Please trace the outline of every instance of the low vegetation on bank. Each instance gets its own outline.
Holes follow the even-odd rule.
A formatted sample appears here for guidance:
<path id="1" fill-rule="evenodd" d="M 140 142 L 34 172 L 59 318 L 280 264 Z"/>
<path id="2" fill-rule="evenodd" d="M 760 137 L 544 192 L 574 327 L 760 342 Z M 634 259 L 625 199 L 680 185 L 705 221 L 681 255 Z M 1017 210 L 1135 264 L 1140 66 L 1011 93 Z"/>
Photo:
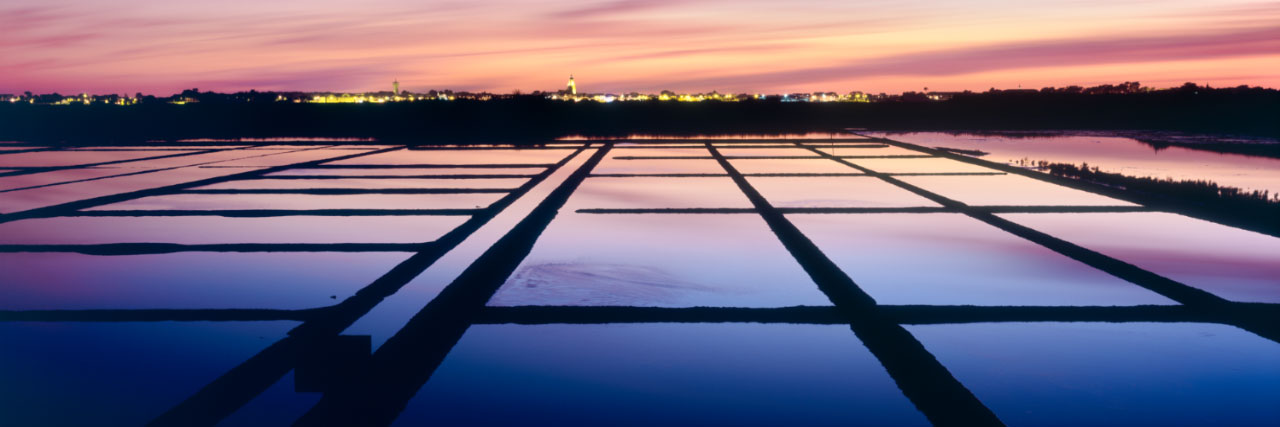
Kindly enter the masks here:
<path id="1" fill-rule="evenodd" d="M 1181 209 L 1203 213 L 1230 220 L 1248 228 L 1274 235 L 1280 234 L 1280 195 L 1266 190 L 1245 190 L 1234 187 L 1220 185 L 1215 182 L 1204 180 L 1180 180 L 1168 178 L 1136 177 L 1102 171 L 1085 163 L 1079 165 L 1039 161 L 1030 165 L 1051 175 L 1080 180 L 1109 187 L 1128 192 L 1147 198 L 1159 200 L 1163 204 Z"/>

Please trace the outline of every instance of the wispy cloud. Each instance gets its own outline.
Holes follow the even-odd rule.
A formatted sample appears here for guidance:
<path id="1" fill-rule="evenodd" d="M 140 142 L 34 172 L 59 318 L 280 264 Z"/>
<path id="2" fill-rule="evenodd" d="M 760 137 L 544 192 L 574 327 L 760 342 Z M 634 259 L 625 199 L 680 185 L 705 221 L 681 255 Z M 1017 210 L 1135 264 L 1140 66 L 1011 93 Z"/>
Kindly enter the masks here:
<path id="1" fill-rule="evenodd" d="M 191 0 L 5 0 L 0 6 L 0 91 L 171 91 L 199 84 L 203 88 L 352 89 L 379 87 L 393 76 L 412 87 L 461 87 L 496 90 L 554 88 L 570 71 L 595 90 L 619 91 L 649 88 L 775 90 L 807 84 L 874 82 L 867 90 L 893 91 L 919 87 L 917 80 L 944 80 L 975 89 L 998 85 L 990 76 L 1029 73 L 1046 82 L 1065 84 L 1111 77 L 1078 72 L 1081 68 L 1125 64 L 1130 80 L 1145 76 L 1240 76 L 1241 63 L 1260 79 L 1248 83 L 1280 87 L 1280 2 L 1245 0 L 1087 0 L 1032 2 L 1016 8 L 989 0 L 924 1 L 920 0 L 799 0 L 784 3 L 761 0 L 606 0 L 594 2 L 490 0 L 483 3 L 460 1 L 372 0 L 358 3 L 335 0 L 224 0 L 214 3 Z"/>
<path id="2" fill-rule="evenodd" d="M 592 3 L 588 3 L 552 13 L 550 17 L 554 19 L 572 19 L 595 18 L 619 15 L 639 11 L 656 9 L 672 5 L 685 4 L 689 1 L 671 0 L 612 0 L 610 1 L 599 1 Z"/>
<path id="3" fill-rule="evenodd" d="M 780 71 L 717 76 L 710 78 L 673 82 L 679 86 L 727 85 L 731 86 L 772 85 L 796 80 L 820 82 L 879 76 L 925 76 L 958 75 L 999 70 L 1036 68 L 1069 65 L 1074 66 L 1104 64 L 1154 62 L 1256 55 L 1272 55 L 1280 53 L 1280 24 L 1279 26 L 1217 33 L 1113 38 L 1087 38 L 1009 43 L 929 51 L 852 61 L 841 65 L 802 68 Z"/>
<path id="4" fill-rule="evenodd" d="M 716 54 L 732 54 L 739 53 L 762 54 L 784 51 L 798 47 L 798 44 L 757 44 L 733 46 L 724 46 L 684 49 L 678 49 L 664 50 L 617 56 L 609 58 L 610 61 L 650 60 Z"/>

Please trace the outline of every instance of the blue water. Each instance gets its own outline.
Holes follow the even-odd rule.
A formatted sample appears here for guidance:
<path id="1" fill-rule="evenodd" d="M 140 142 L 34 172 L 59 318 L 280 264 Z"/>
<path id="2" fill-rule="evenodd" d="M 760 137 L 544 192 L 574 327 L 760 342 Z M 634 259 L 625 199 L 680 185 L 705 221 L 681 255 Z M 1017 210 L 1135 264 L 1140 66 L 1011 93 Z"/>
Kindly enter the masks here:
<path id="1" fill-rule="evenodd" d="M 924 418 L 899 391 L 876 361 L 846 326 L 719 324 L 636 324 L 612 325 L 473 326 L 399 418 L 396 425 L 600 425 L 623 426 L 684 425 L 929 425 Z"/>
<path id="2" fill-rule="evenodd" d="M 911 402 L 884 365 L 910 349 L 911 336 L 887 340 L 864 327 L 856 335 L 844 321 L 898 321 L 957 381 L 1008 425 L 1277 425 L 1280 415 L 1280 343 L 1225 323 L 1153 322 L 1144 315 L 1179 309 L 1171 299 L 960 213 L 936 211 L 942 205 L 872 176 L 746 177 L 769 203 L 790 209 L 784 216 L 828 261 L 897 318 L 859 318 L 861 306 L 836 308 L 815 281 L 836 283 L 804 269 L 802 240 L 785 246 L 720 164 L 711 159 L 625 160 L 623 156 L 710 155 L 705 147 L 617 149 L 595 173 L 711 173 L 712 177 L 588 177 L 541 232 L 491 299 L 475 302 L 472 324 L 447 354 L 399 415 L 397 425 L 929 425 L 927 403 Z M 161 212 L 154 209 L 422 209 L 485 206 L 503 194 L 184 194 L 180 192 L 91 207 L 93 212 L 54 211 L 47 217 L 0 222 L 0 426 L 143 425 L 287 336 L 300 321 L 167 321 L 131 322 L 23 321 L 24 316 L 67 316 L 59 310 L 123 311 L 145 319 L 153 308 L 216 319 L 221 309 L 322 310 L 248 312 L 264 318 L 316 317 L 341 322 L 331 309 L 399 267 L 415 253 L 327 246 L 323 244 L 426 243 L 427 254 L 471 216 L 290 215 L 245 218 L 218 212 Z M 1006 219 L 1233 301 L 1257 303 L 1230 311 L 1280 302 L 1276 238 L 1170 213 L 1000 213 Z M 557 162 L 570 150 L 458 150 L 454 152 L 406 151 L 346 162 L 353 169 L 312 165 L 275 175 L 379 176 L 375 178 L 248 180 L 212 186 L 223 189 L 347 189 L 466 188 L 482 183 L 473 179 L 430 180 L 397 175 L 536 174 L 544 169 L 455 166 Z M 375 352 L 432 300 L 479 286 L 454 280 L 571 174 L 562 169 L 434 263 L 365 313 L 356 310 L 344 335 L 369 335 Z M 936 173 L 900 179 L 974 206 L 1135 207 L 1117 200 L 944 158 L 849 159 L 867 168 L 890 173 Z M 195 167 L 0 194 L 0 205 L 26 209 L 253 170 L 260 165 L 220 170 Z M 296 392 L 293 372 L 265 379 L 221 425 L 288 425 L 322 401 L 320 392 Z M 803 159 L 731 159 L 745 173 L 858 173 L 856 169 L 800 148 L 749 149 L 737 141 L 722 152 L 735 156 L 808 156 Z M 989 313 L 1011 308 L 1025 314 L 1043 309 L 1138 313 L 1132 322 L 963 323 L 928 325 L 930 314 Z M 310 243 L 306 248 L 237 252 L 194 250 L 142 255 L 92 255 L 41 246 L 116 243 L 237 244 Z M 657 317 L 612 324 L 591 324 L 592 315 L 620 313 L 610 305 L 651 316 L 717 312 L 695 324 Z M 823 148 L 841 156 L 910 154 L 904 147 L 833 148 Z M 713 213 L 602 213 L 585 209 L 724 209 Z M 857 213 L 797 213 L 811 207 L 853 208 Z M 85 160 L 24 156 L 18 160 L 56 164 Z M 22 175 L 56 182 L 66 175 Z M 520 177 L 489 188 L 504 188 L 526 181 Z M 343 149 L 313 155 L 343 155 L 360 150 Z M 524 318 L 492 320 L 503 314 L 524 313 Z M 901 380 L 915 368 L 891 370 Z M 864 208 L 907 210 L 870 214 Z"/>

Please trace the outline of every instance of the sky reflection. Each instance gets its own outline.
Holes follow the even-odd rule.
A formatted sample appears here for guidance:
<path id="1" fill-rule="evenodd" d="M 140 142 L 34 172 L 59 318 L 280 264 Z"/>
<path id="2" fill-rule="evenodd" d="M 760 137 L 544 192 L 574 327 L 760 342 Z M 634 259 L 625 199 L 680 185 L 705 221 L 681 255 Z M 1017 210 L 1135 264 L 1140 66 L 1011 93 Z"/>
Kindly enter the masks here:
<path id="1" fill-rule="evenodd" d="M 882 304 L 982 305 L 1031 305 L 1038 306 L 1171 304 L 1164 297 L 1091 268 L 1083 264 L 965 216 L 957 214 L 869 214 L 849 215 L 794 214 L 786 216 L 872 297 Z"/>
<path id="2" fill-rule="evenodd" d="M 774 307 L 800 305 L 830 305 L 829 301 L 775 238 L 761 219 L 753 215 L 679 215 L 567 214 L 556 219 L 539 239 L 531 253 L 491 301 L 490 305 L 622 305 L 671 307 L 718 306 Z"/>
<path id="3" fill-rule="evenodd" d="M 7 344 L 0 347 L 0 366 L 4 366 L 4 380 L 0 382 L 0 411 L 7 425 L 19 426 L 68 425 L 125 426 L 143 425 L 241 362 L 282 337 L 297 322 L 164 322 L 78 323 L 0 322 L 0 340 Z"/>
<path id="4" fill-rule="evenodd" d="M 501 198 L 501 193 L 459 193 L 455 194 L 364 194 L 342 195 L 283 194 L 180 194 L 148 197 L 90 209 L 91 210 L 224 210 L 285 209 L 298 210 L 321 209 L 467 209 L 484 208 Z"/>
<path id="5" fill-rule="evenodd" d="M 1108 426 L 1159 425 L 1219 425 L 1256 426 L 1272 425 L 1280 416 L 1280 389 L 1274 386 L 1280 382 L 1280 346 L 1226 325 L 1183 323 L 1012 323 L 998 324 L 928 325 L 906 327 L 1008 425 L 1083 425 Z"/>
<path id="6" fill-rule="evenodd" d="M 335 304 L 379 277 L 410 255 L 401 253 L 219 253 L 184 252 L 175 254 L 102 256 L 67 253 L 0 253 L 0 270 L 7 272 L 0 279 L 0 310 L 64 309 L 212 308 L 258 308 L 303 309 Z"/>
<path id="7" fill-rule="evenodd" d="M 525 423 L 532 425 L 780 425 L 802 420 L 811 425 L 867 424 L 874 425 L 929 425 L 922 415 L 902 396 L 874 358 L 844 326 L 716 324 L 641 324 L 633 325 L 609 325 L 473 326 L 394 425 L 415 425 L 425 422 L 462 425 Z M 550 381 L 560 385 L 553 388 L 540 387 Z"/>
<path id="8" fill-rule="evenodd" d="M 70 217 L 36 218 L 0 224 L 0 244 L 106 244 L 131 242 L 193 244 L 276 243 L 422 243 L 434 240 L 467 220 L 467 216 L 407 216 L 373 217 L 296 216 L 256 218 L 236 218 L 212 216 L 177 216 L 173 217 Z"/>
<path id="9" fill-rule="evenodd" d="M 1132 176 L 1214 181 L 1220 184 L 1252 190 L 1268 190 L 1272 193 L 1280 193 L 1280 159 L 1211 152 L 1180 147 L 1156 148 L 1128 137 L 1114 136 L 1103 133 L 1066 132 L 1050 135 L 1017 137 L 994 135 L 954 134 L 935 132 L 920 132 L 888 135 L 892 139 L 928 146 L 978 150 L 991 153 L 983 159 L 999 162 L 1008 162 L 1024 159 L 1076 164 L 1087 163 L 1105 171 Z M 1153 134 L 1154 137 L 1169 137 L 1161 134 Z"/>
<path id="10" fill-rule="evenodd" d="M 912 207 L 927 206 L 936 207 L 940 205 L 920 196 L 869 176 L 855 176 L 851 177 L 751 177 L 747 178 L 753 187 L 758 191 L 775 207 Z"/>
<path id="11" fill-rule="evenodd" d="M 1087 214 L 1006 214 L 1000 215 L 1015 222 L 1032 227 L 1058 237 L 1231 300 L 1246 302 L 1280 302 L 1280 238 L 1168 213 L 1091 213 Z"/>
<path id="12" fill-rule="evenodd" d="M 641 177 L 614 178 L 608 177 L 592 177 L 583 183 L 566 205 L 566 209 L 617 208 L 749 208 L 751 204 L 729 177 L 695 177 L 687 178 Z"/>
<path id="13" fill-rule="evenodd" d="M 1137 206 L 1136 204 L 1023 176 L 1010 174 L 987 176 L 906 176 L 898 178 L 908 183 L 951 199 L 970 205 L 1039 206 Z"/>
<path id="14" fill-rule="evenodd" d="M 1009 425 L 1266 424 L 1276 418 L 1279 349 L 1263 323 L 1243 323 L 1232 311 L 1243 305 L 1196 312 L 1190 324 L 1173 301 L 973 218 L 937 208 L 937 204 L 873 176 L 748 176 L 744 178 L 803 233 L 803 237 L 760 214 L 715 159 L 625 160 L 625 156 L 711 155 L 705 148 L 615 149 L 601 165 L 642 174 L 662 170 L 646 162 L 703 167 L 712 177 L 593 177 L 577 173 L 597 149 L 583 151 L 502 209 L 470 215 L 385 215 L 367 209 L 471 207 L 467 194 L 387 194 L 401 188 L 505 188 L 529 182 L 529 178 L 409 178 L 402 175 L 538 173 L 544 168 L 325 167 L 309 162 L 273 178 L 252 173 L 275 162 L 359 153 L 358 149 L 325 149 L 297 157 L 269 148 L 258 166 L 180 169 L 1 193 L 0 206 L 37 206 L 165 186 L 177 187 L 0 218 L 0 341 L 0 424 L 141 425 L 243 362 L 287 335 L 297 322 L 172 321 L 166 316 L 293 318 L 371 338 L 378 363 L 399 358 L 388 378 L 425 381 L 396 388 L 400 425 L 578 424 L 821 425 L 921 425 L 950 405 L 919 399 L 945 378 L 914 378 L 937 361 Z M 1001 214 L 1004 218 L 1236 301 L 1280 302 L 1280 239 L 1169 213 Z M 1119 202 L 1014 175 L 904 176 L 898 178 L 968 203 L 1099 205 Z M 294 391 L 291 352 L 268 354 L 280 372 L 234 371 L 263 388 L 227 398 L 249 400 L 222 425 L 289 424 L 320 401 L 318 394 Z M 448 158 L 461 164 L 540 161 L 569 153 L 506 153 L 502 150 L 398 151 L 376 160 L 391 167 Z M 805 271 L 825 256 L 879 303 L 897 307 L 835 306 L 811 277 L 839 286 L 839 272 Z M 734 166 L 766 173 L 858 170 L 817 157 L 808 159 L 730 159 Z M 885 159 L 904 172 L 951 169 L 958 162 L 917 159 Z M 802 148 L 735 148 L 721 151 L 736 156 L 805 154 Z M 865 207 L 916 213 L 802 213 L 814 206 Z M 658 209 L 731 208 L 730 213 L 606 213 L 613 209 Z M 346 195 L 274 194 L 275 190 L 339 188 Z M 452 231 L 464 238 L 415 247 L 360 244 L 430 242 Z M 190 190 L 183 184 L 245 171 L 245 175 Z M 1130 323 L 1049 323 L 1043 319 L 1129 319 Z M 923 358 L 901 357 L 917 339 L 926 351 Z M 285 210 L 250 212 L 167 211 L 234 208 Z M 147 171 L 164 160 L 135 162 L 125 170 Z M 1019 323 L 922 324 L 936 321 L 987 322 L 1016 319 Z M 885 338 L 900 320 L 911 334 Z M 874 149 L 835 148 L 843 156 L 878 151 Z M 435 327 L 450 322 L 460 339 Z M 163 244 L 262 244 L 187 247 Z M 350 211 L 288 211 L 315 208 L 355 209 Z M 823 253 L 804 252 L 806 238 Z M 509 271 L 507 278 L 471 274 Z"/>

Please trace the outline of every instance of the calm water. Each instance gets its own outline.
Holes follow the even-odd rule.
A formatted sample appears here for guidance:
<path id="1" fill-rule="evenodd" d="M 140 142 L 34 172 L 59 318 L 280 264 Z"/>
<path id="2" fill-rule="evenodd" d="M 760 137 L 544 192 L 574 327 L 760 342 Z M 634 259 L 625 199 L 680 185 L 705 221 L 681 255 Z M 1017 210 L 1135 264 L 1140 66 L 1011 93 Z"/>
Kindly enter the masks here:
<path id="1" fill-rule="evenodd" d="M 1214 152 L 1174 146 L 1159 149 L 1130 137 L 1116 136 L 1093 132 L 1065 132 L 1041 136 L 1008 136 L 981 134 L 926 132 L 907 133 L 867 133 L 925 146 L 976 150 L 991 153 L 981 158 L 992 161 L 1011 163 L 1023 159 L 1075 164 L 1087 163 L 1104 171 L 1132 176 L 1166 178 L 1182 180 L 1208 180 L 1224 185 L 1250 190 L 1267 190 L 1274 194 L 1280 192 L 1280 159 Z"/>
<path id="2" fill-rule="evenodd" d="M 1132 203 L 862 138 L 816 134 L 747 138 L 647 138 L 618 142 L 591 167 L 604 141 L 564 140 L 542 148 L 488 147 L 409 150 L 392 146 L 276 145 L 291 141 L 238 141 L 236 146 L 97 147 L 0 155 L 0 340 L 0 425 L 142 425 L 154 420 L 231 425 L 289 425 L 310 413 L 353 417 L 351 424 L 442 425 L 920 425 L 953 421 L 964 404 L 990 412 L 1008 425 L 1273 425 L 1280 416 L 1280 330 L 1280 258 L 1280 238 L 1167 212 L 1148 211 Z M 998 161 L 1025 157 L 1186 173 L 1232 185 L 1214 173 L 1253 179 L 1279 169 L 1266 160 L 1199 152 L 1137 150 L 1137 142 L 1076 136 L 1038 140 L 913 134 L 902 139 L 927 145 L 981 149 Z M 919 398 L 946 384 L 958 385 L 978 400 Z M 225 412 L 187 412 L 208 397 Z M 1044 233 L 1038 237 L 1014 234 L 1004 220 Z M 1071 244 L 1095 252 L 1108 262 L 1090 264 Z M 875 306 L 838 297 L 848 290 L 871 297 Z M 999 207 L 997 217 L 947 206 Z M 1262 313 L 1254 324 L 1226 315 L 1250 310 Z M 1182 306 L 1211 307 L 1213 297 L 1227 301 L 1193 317 Z M 912 377 L 929 370 L 933 359 L 951 375 Z M 1155 276 L 1122 275 L 1121 262 Z M 386 378 L 362 369 L 369 365 L 393 369 Z M 891 174 L 892 181 L 865 174 L 865 170 Z"/>

